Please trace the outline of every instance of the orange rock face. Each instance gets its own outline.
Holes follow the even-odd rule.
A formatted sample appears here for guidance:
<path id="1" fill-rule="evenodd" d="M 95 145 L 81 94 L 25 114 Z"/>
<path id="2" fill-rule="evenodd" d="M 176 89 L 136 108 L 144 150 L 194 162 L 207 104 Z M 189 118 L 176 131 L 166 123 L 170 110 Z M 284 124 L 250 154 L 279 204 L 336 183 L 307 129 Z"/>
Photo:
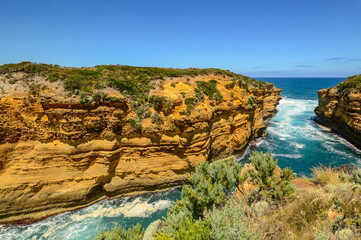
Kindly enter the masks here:
<path id="1" fill-rule="evenodd" d="M 131 107 L 131 102 L 126 100 L 115 103 L 105 103 L 93 105 L 85 105 L 61 101 L 45 91 L 35 98 L 28 95 L 8 96 L 0 99 L 0 222 L 40 218 L 63 211 L 84 206 L 105 197 L 113 197 L 145 191 L 151 191 L 181 184 L 185 182 L 197 163 L 208 160 L 224 158 L 242 152 L 250 141 L 263 135 L 266 127 L 266 120 L 273 116 L 275 107 L 279 103 L 281 90 L 270 85 L 266 89 L 250 92 L 243 88 L 237 86 L 229 90 L 224 86 L 232 80 L 225 77 L 219 77 L 217 87 L 223 98 L 220 102 L 206 98 L 203 102 L 194 105 L 193 109 L 185 115 L 186 104 L 183 99 L 192 95 L 193 78 L 188 85 L 176 78 L 171 81 L 180 83 L 171 88 L 170 82 L 165 84 L 163 90 L 158 90 L 157 95 L 167 96 L 173 103 L 167 113 L 159 113 L 163 121 L 154 123 L 148 115 L 141 122 L 141 128 L 136 128 L 129 122 L 136 114 Z M 201 76 L 196 81 L 204 81 L 216 76 Z M 248 101 L 250 97 L 256 100 L 253 104 Z"/>
<path id="2" fill-rule="evenodd" d="M 339 133 L 352 143 L 359 148 L 361 148 L 361 92 L 353 92 L 346 94 L 341 94 L 336 87 L 326 89 L 318 90 L 319 104 L 315 111 L 316 115 L 319 117 L 320 123 L 330 127 L 335 131 Z"/>

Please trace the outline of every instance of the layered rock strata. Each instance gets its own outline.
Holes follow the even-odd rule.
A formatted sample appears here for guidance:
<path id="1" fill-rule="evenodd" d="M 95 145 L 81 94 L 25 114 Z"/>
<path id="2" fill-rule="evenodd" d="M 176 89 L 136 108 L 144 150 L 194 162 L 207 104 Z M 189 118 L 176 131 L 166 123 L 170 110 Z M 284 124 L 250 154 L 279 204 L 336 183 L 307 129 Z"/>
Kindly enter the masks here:
<path id="1" fill-rule="evenodd" d="M 359 148 L 361 148 L 361 95 L 360 90 L 353 88 L 344 88 L 350 83 L 347 83 L 355 77 L 353 77 L 338 85 L 338 86 L 320 90 L 318 92 L 319 103 L 315 111 L 317 117 L 316 121 L 331 128 Z"/>
<path id="2" fill-rule="evenodd" d="M 0 222 L 20 221 L 38 219 L 52 214 L 85 206 L 104 197 L 115 197 L 140 192 L 157 190 L 181 184 L 185 182 L 197 163 L 208 160 L 224 158 L 243 151 L 249 142 L 263 135 L 266 128 L 266 120 L 273 116 L 275 107 L 279 103 L 281 90 L 265 83 L 264 87 L 250 89 L 237 85 L 232 87 L 232 77 L 211 74 L 187 78 L 179 77 L 165 79 L 161 88 L 152 90 L 149 94 L 167 98 L 170 103 L 166 110 L 156 111 L 150 107 L 149 114 L 140 120 L 134 121 L 139 114 L 134 111 L 140 108 L 127 98 L 121 98 L 121 93 L 117 102 L 108 101 L 86 104 L 60 97 L 58 91 L 49 84 L 36 94 L 15 91 L 5 94 L 0 101 Z M 186 104 L 185 98 L 195 96 L 196 82 L 206 81 L 216 80 L 221 99 L 216 100 L 203 96 L 204 100 Z"/>

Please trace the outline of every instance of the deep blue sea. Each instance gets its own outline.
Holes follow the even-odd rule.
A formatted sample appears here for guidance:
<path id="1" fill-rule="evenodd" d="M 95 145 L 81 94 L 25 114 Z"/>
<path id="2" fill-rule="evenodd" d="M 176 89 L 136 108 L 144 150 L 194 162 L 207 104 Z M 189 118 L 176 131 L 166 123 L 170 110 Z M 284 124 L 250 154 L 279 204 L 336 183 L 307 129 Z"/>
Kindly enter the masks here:
<path id="1" fill-rule="evenodd" d="M 322 164 L 326 166 L 339 166 L 345 164 L 353 164 L 361 167 L 361 152 L 341 137 L 320 126 L 313 121 L 315 115 L 313 111 L 317 105 L 317 90 L 337 85 L 344 78 L 258 78 L 261 80 L 273 83 L 283 90 L 282 94 L 283 98 L 277 108 L 278 112 L 275 117 L 269 121 L 268 134 L 266 138 L 258 143 L 256 148 L 250 148 L 240 161 L 246 161 L 253 151 L 271 151 L 274 157 L 278 159 L 279 166 L 283 168 L 289 166 L 299 175 L 309 175 L 312 167 Z M 139 221 L 145 228 L 153 221 L 166 215 L 167 208 L 171 206 L 172 202 L 180 198 L 180 189 L 173 189 L 163 192 L 110 200 L 103 200 L 88 207 L 72 212 L 63 213 L 29 225 L 23 226 L 0 227 L 0 239 L 4 240 L 13 239 L 60 239 L 64 240 L 73 239 L 86 239 L 94 237 L 99 230 L 103 229 L 107 230 L 118 225 L 128 227 Z"/>

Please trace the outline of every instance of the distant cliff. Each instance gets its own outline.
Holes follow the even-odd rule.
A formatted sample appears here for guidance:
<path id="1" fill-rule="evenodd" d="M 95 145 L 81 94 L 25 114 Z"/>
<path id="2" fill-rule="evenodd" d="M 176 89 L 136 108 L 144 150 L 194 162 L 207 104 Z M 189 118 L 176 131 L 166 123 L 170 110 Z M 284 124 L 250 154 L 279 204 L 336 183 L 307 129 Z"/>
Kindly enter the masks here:
<path id="1" fill-rule="evenodd" d="M 319 102 L 318 106 L 315 110 L 316 115 L 318 116 L 318 120 L 323 124 L 330 127 L 335 131 L 339 133 L 359 148 L 361 148 L 361 75 L 355 75 L 342 82 L 335 87 L 324 89 L 318 91 Z"/>
<path id="2" fill-rule="evenodd" d="M 38 219 L 52 214 L 86 205 L 105 197 L 113 197 L 145 191 L 151 191 L 181 184 L 187 179 L 197 163 L 212 159 L 218 159 L 242 152 L 250 141 L 263 135 L 267 125 L 265 121 L 274 114 L 275 106 L 279 103 L 281 90 L 270 84 L 227 71 L 216 69 L 180 69 L 150 68 L 123 66 L 98 66 L 91 68 L 65 68 L 54 65 L 36 64 L 26 62 L 17 64 L 0 65 L 0 222 Z"/>

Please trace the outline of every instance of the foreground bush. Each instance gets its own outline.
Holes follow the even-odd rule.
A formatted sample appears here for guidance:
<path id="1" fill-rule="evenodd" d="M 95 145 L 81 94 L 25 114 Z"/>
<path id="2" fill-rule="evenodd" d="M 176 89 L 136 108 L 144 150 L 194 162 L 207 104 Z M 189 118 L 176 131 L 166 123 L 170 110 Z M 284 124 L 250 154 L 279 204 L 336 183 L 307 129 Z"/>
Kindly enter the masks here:
<path id="1" fill-rule="evenodd" d="M 313 169 L 312 178 L 297 179 L 300 189 L 298 189 L 292 184 L 294 177 L 291 169 L 287 168 L 282 170 L 277 167 L 277 160 L 269 153 L 265 154 L 256 152 L 250 158 L 250 163 L 242 167 L 239 163 L 228 161 L 209 163 L 204 162 L 198 165 L 190 178 L 190 185 L 183 186 L 181 199 L 168 209 L 167 216 L 158 226 L 154 238 L 158 240 L 166 240 L 177 239 L 191 240 L 250 239 L 361 239 L 361 190 L 359 169 L 350 171 L 333 169 L 321 166 Z M 126 231 L 121 228 L 99 233 L 96 239 L 141 239 L 142 235 L 141 229 L 139 225 Z M 104 238 L 109 235 L 114 238 Z"/>
<path id="2" fill-rule="evenodd" d="M 144 231 L 143 227 L 138 223 L 137 225 L 130 228 L 126 229 L 120 226 L 106 232 L 101 230 L 93 240 L 124 240 L 122 239 L 131 240 L 139 240 L 143 239 Z"/>
<path id="3" fill-rule="evenodd" d="M 231 161 L 225 161 L 223 162 L 216 162 L 212 164 L 205 162 L 200 163 L 190 178 L 190 185 L 183 186 L 182 191 L 182 197 L 180 201 L 178 201 L 168 210 L 167 217 L 164 221 L 164 225 L 162 231 L 171 237 L 175 236 L 176 232 L 180 229 L 182 221 L 185 219 L 190 219 L 201 220 L 205 219 L 206 212 L 211 210 L 216 207 L 225 202 L 226 198 L 231 195 L 231 189 L 245 179 L 241 175 L 241 165 L 238 163 L 234 163 Z"/>
<path id="4" fill-rule="evenodd" d="M 231 201 L 227 201 L 224 207 L 219 208 L 215 208 L 211 211 L 209 215 L 209 219 L 211 224 L 211 239 L 217 240 L 230 239 L 261 239 L 261 234 L 255 232 L 252 228 L 247 219 L 244 207 L 238 202 Z"/>
<path id="5" fill-rule="evenodd" d="M 295 191 L 295 187 L 291 184 L 291 180 L 294 179 L 293 171 L 289 167 L 282 170 L 279 169 L 278 175 L 275 171 L 277 166 L 277 160 L 274 159 L 270 153 L 263 154 L 262 152 L 254 152 L 250 158 L 250 162 L 254 165 L 255 170 L 250 170 L 250 181 L 258 185 L 249 195 L 249 203 L 253 204 L 251 203 L 265 199 L 270 202 L 277 204 L 281 202 L 291 198 Z"/>

